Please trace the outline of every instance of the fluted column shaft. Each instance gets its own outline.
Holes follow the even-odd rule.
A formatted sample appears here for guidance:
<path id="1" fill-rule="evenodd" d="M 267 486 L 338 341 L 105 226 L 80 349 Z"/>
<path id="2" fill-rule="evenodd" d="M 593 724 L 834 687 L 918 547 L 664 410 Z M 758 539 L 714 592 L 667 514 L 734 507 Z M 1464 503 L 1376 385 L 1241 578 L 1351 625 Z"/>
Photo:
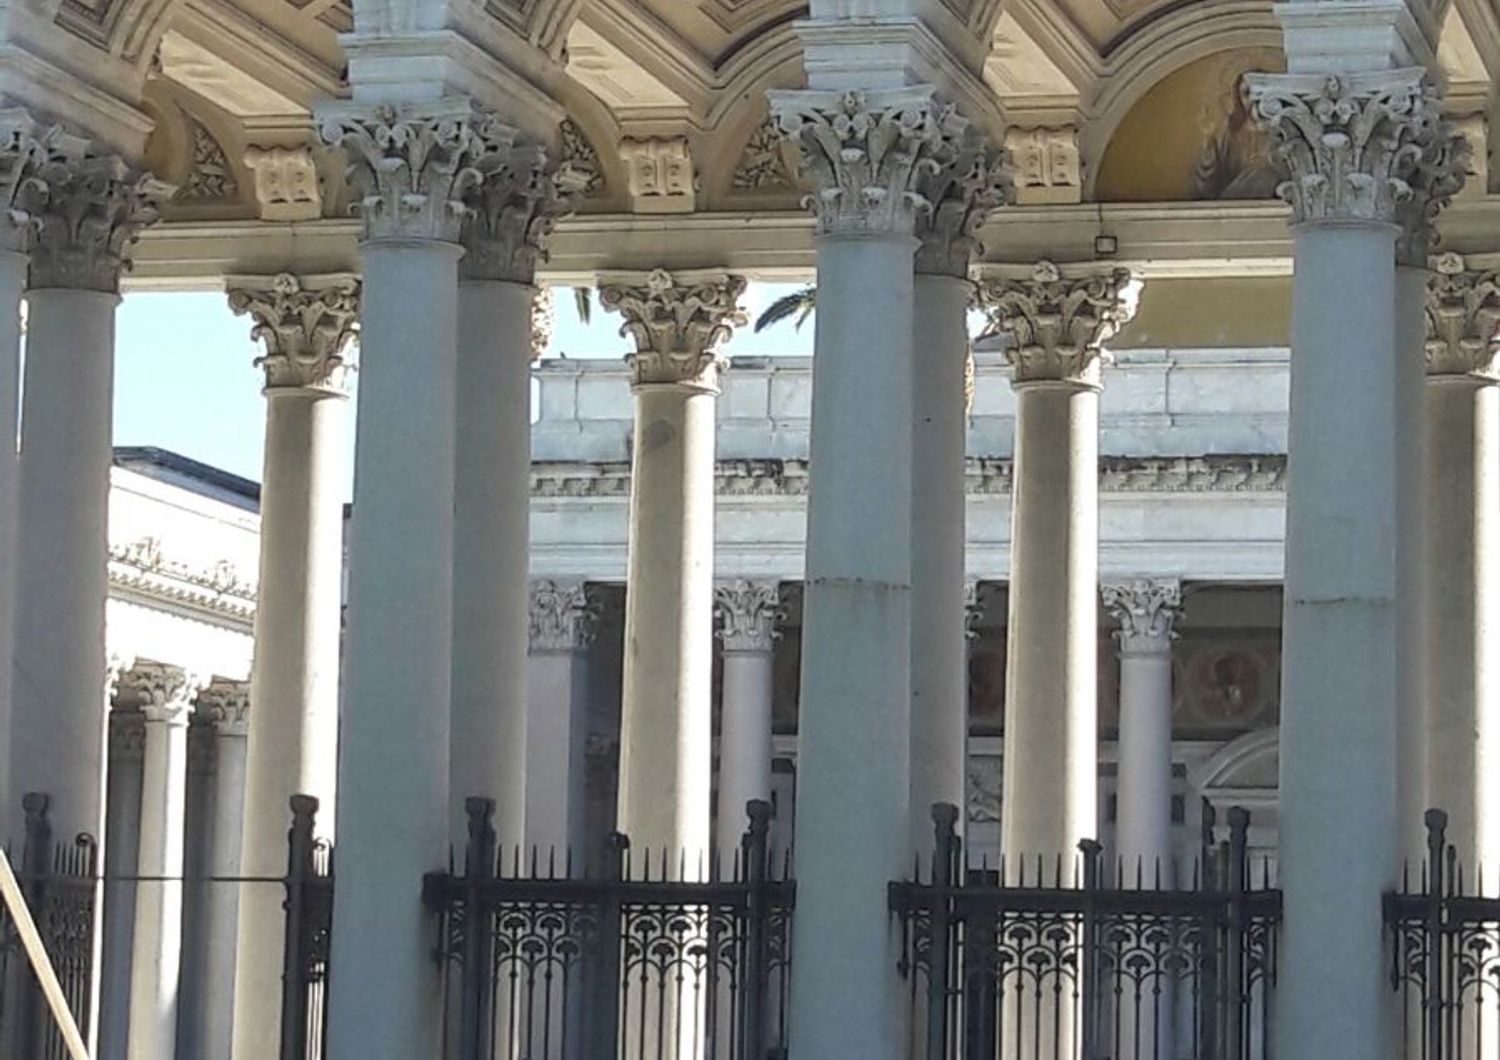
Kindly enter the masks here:
<path id="1" fill-rule="evenodd" d="M 526 812 L 528 603 L 527 596 L 530 484 L 530 365 L 535 355 L 532 326 L 537 262 L 545 257 L 545 240 L 556 218 L 571 208 L 571 185 L 540 147 L 510 140 L 499 143 L 487 163 L 493 169 L 467 199 L 473 208 L 464 230 L 466 254 L 460 265 L 455 456 L 454 621 L 450 801 L 454 841 L 461 845 L 468 831 L 464 800 L 475 795 L 496 800 L 495 826 L 502 843 L 522 843 Z"/>
<path id="2" fill-rule="evenodd" d="M 722 665 L 721 717 L 718 762 L 716 846 L 722 876 L 729 879 L 735 868 L 743 836 L 748 827 L 747 804 L 750 800 L 771 801 L 773 748 L 772 721 L 774 686 L 774 647 L 779 604 L 778 584 L 740 581 L 718 586 L 716 592 Z"/>
<path id="3" fill-rule="evenodd" d="M 447 867 L 452 644 L 455 367 L 460 200 L 473 161 L 483 152 L 476 115 L 455 103 L 449 109 L 345 111 L 324 121 L 323 136 L 347 149 L 364 221 L 360 392 L 339 771 L 338 843 L 329 1024 L 331 1060 L 437 1056 L 441 1028 L 440 978 L 432 957 L 431 921 L 419 898 L 421 873 Z"/>
<path id="4" fill-rule="evenodd" d="M 1426 640 L 1425 701 L 1428 707 L 1427 794 L 1429 804 L 1449 812 L 1448 836 L 1465 868 L 1492 871 L 1500 854 L 1500 603 L 1500 373 L 1495 338 L 1500 321 L 1500 276 L 1491 271 L 1467 271 L 1462 260 L 1447 254 L 1439 259 L 1429 297 L 1423 444 L 1424 524 L 1423 613 Z"/>
<path id="5" fill-rule="evenodd" d="M 183 897 L 188 727 L 196 682 L 179 668 L 142 663 L 125 679 L 135 685 L 143 702 L 145 746 L 137 871 L 142 878 L 137 884 L 131 970 L 128 1051 L 129 1060 L 169 1060 L 176 1055 L 177 1020 L 183 931 Z"/>
<path id="6" fill-rule="evenodd" d="M 243 750 L 242 828 L 237 828 L 239 874 L 266 879 L 281 877 L 286 869 L 289 799 L 294 794 L 312 794 L 326 808 L 322 824 L 331 831 L 337 766 L 339 653 L 342 596 L 343 512 L 348 408 L 342 384 L 342 352 L 350 339 L 359 308 L 359 281 L 350 275 L 280 276 L 234 277 L 227 281 L 231 308 L 254 319 L 253 335 L 265 343 L 266 419 L 260 531 L 260 569 L 247 737 L 237 742 Z M 234 1005 L 234 1056 L 252 1057 L 272 1054 L 279 1045 L 285 894 L 278 884 L 251 883 L 239 888 L 216 886 L 212 893 L 239 892 L 215 904 L 215 916 L 232 915 L 237 925 L 227 947 L 234 961 L 222 983 Z M 209 1033 L 221 1034 L 223 1013 L 215 1013 Z"/>
<path id="7" fill-rule="evenodd" d="M 204 949 L 206 959 L 205 982 L 199 994 L 203 1008 L 199 1054 L 204 1060 L 227 1060 L 232 1050 L 240 886 L 233 881 L 241 876 L 246 797 L 247 747 L 250 692 L 248 684 L 215 684 L 198 695 L 198 711 L 210 722 L 214 735 L 214 764 L 208 861 L 207 910 Z"/>
<path id="8" fill-rule="evenodd" d="M 1417 70 L 1383 70 L 1332 77 L 1313 71 L 1248 77 L 1255 114 L 1272 132 L 1292 179 L 1281 189 L 1292 205 L 1294 258 L 1281 745 L 1281 879 L 1285 905 L 1277 1027 L 1279 1055 L 1364 1058 L 1394 1054 L 1394 1011 L 1387 979 L 1381 896 L 1397 882 L 1399 846 L 1396 781 L 1400 642 L 1398 588 L 1399 481 L 1395 255 L 1398 201 L 1410 186 L 1410 146 L 1422 148 L 1438 129 L 1436 106 Z M 1290 54 L 1305 26 L 1319 15 L 1315 5 L 1285 5 Z"/>
<path id="9" fill-rule="evenodd" d="M 587 764 L 585 756 L 588 731 L 587 650 L 593 640 L 599 609 L 589 598 L 584 583 L 543 580 L 532 583 L 529 615 L 528 712 L 526 729 L 527 785 L 525 832 L 528 843 L 538 849 L 544 859 L 555 850 L 560 868 L 570 847 L 580 865 L 590 852 L 584 849 L 586 822 L 585 788 Z"/>
<path id="10" fill-rule="evenodd" d="M 1012 863 L 1071 864 L 1080 840 L 1097 836 L 1097 688 L 1098 422 L 1103 346 L 1133 314 L 1135 289 L 1129 272 L 1114 267 L 1061 267 L 1044 261 L 1026 273 L 995 271 L 985 283 L 982 297 L 994 327 L 1008 335 L 1018 403 L 1015 445 L 1001 848 Z"/>
<path id="11" fill-rule="evenodd" d="M 625 316 L 624 330 L 636 341 L 636 352 L 631 358 L 636 411 L 632 465 L 619 794 L 619 827 L 638 849 L 669 853 L 692 873 L 708 866 L 712 756 L 711 700 L 716 411 L 720 362 L 716 349 L 743 318 L 737 306 L 746 281 L 723 273 L 655 273 L 642 277 L 602 277 L 601 302 Z"/>

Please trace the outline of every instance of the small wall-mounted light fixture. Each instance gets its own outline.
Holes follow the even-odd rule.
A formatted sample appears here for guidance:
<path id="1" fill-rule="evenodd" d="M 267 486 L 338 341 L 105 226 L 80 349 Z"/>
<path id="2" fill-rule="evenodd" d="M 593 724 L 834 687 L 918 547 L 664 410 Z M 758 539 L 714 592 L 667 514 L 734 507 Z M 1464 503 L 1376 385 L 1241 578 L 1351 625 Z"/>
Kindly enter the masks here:
<path id="1" fill-rule="evenodd" d="M 1111 258 L 1117 255 L 1119 247 L 1117 237 L 1105 234 L 1098 234 L 1094 240 L 1094 251 L 1096 258 Z"/>

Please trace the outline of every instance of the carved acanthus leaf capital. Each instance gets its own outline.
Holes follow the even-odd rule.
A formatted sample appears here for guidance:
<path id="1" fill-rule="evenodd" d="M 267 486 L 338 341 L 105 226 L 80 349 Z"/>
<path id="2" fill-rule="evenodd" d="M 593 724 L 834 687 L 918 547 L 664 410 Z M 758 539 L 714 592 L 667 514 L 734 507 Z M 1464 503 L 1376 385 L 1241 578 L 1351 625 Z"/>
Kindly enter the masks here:
<path id="1" fill-rule="evenodd" d="M 355 190 L 366 241 L 399 240 L 428 240 L 458 243 L 466 212 L 464 197 L 484 177 L 477 164 L 486 151 L 483 132 L 493 120 L 462 100 L 426 107 L 384 105 L 361 111 L 342 108 L 327 115 L 320 126 L 321 137 L 327 144 L 345 149 L 349 162 L 347 177 Z"/>
<path id="2" fill-rule="evenodd" d="M 286 273 L 276 275 L 229 277 L 226 282 L 229 307 L 238 315 L 248 314 L 253 318 L 252 339 L 265 343 L 265 353 L 255 363 L 265 370 L 267 388 L 315 388 L 340 389 L 344 364 L 343 352 L 357 331 L 360 306 L 360 279 L 350 274 L 319 275 L 302 277 Z"/>
<path id="3" fill-rule="evenodd" d="M 207 683 L 207 679 L 178 666 L 143 660 L 138 662 L 121 679 L 122 688 L 129 688 L 147 722 L 186 727 L 190 720 L 192 703 L 199 690 Z"/>
<path id="4" fill-rule="evenodd" d="M 566 653 L 584 650 L 592 643 L 597 627 L 600 611 L 599 605 L 589 597 L 584 582 L 533 581 L 530 590 L 529 630 L 530 650 L 534 653 Z"/>
<path id="5" fill-rule="evenodd" d="M 1433 260 L 1426 309 L 1427 336 L 1425 350 L 1428 375 L 1435 378 L 1471 378 L 1484 382 L 1500 381 L 1500 348 L 1497 344 L 1497 333 L 1500 329 L 1500 274 L 1492 270 L 1469 270 L 1462 256 L 1444 253 Z"/>
<path id="6" fill-rule="evenodd" d="M 1109 357 L 1103 346 L 1135 315 L 1140 285 L 1127 268 L 1091 265 L 1062 267 L 1044 260 L 1022 275 L 993 270 L 980 285 L 980 303 L 989 318 L 991 330 L 1011 337 L 1007 353 L 1014 370 L 1014 386 L 1057 381 L 1097 389 L 1101 384 L 1101 367 Z"/>
<path id="7" fill-rule="evenodd" d="M 779 633 L 775 627 L 781 616 L 779 585 L 773 582 L 755 582 L 740 580 L 715 587 L 715 598 L 719 624 L 716 634 L 726 652 L 771 652 Z"/>
<path id="8" fill-rule="evenodd" d="M 628 359 L 633 371 L 633 385 L 680 385 L 715 390 L 721 361 L 716 348 L 729 338 L 734 327 L 743 326 L 748 319 L 738 303 L 748 284 L 744 277 L 714 271 L 669 272 L 658 269 L 646 275 L 600 276 L 599 300 L 605 308 L 619 312 L 624 319 L 620 332 L 634 341 L 637 350 Z"/>
<path id="9" fill-rule="evenodd" d="M 1117 636 L 1122 654 L 1158 654 L 1168 652 L 1175 634 L 1173 625 L 1182 607 L 1182 585 L 1176 580 L 1139 579 L 1121 583 L 1107 584 L 1101 588 L 1105 608 L 1118 624 Z"/>
<path id="10" fill-rule="evenodd" d="M 941 148 L 918 178 L 918 190 L 929 206 L 917 215 L 915 231 L 921 242 L 916 254 L 915 267 L 917 274 L 967 277 L 973 260 L 983 251 L 977 233 L 995 211 L 1014 200 L 1013 176 L 1003 152 L 988 149 L 981 131 L 960 117 L 950 120 L 954 132 L 944 138 Z"/>
<path id="11" fill-rule="evenodd" d="M 533 284 L 538 265 L 547 261 L 546 243 L 558 220 L 578 207 L 586 180 L 571 168 L 558 169 L 544 145 L 516 142 L 516 130 L 492 122 L 480 132 L 484 151 L 475 164 L 483 178 L 464 196 L 468 210 L 461 235 L 467 252 L 459 265 L 464 277 Z"/>
<path id="12" fill-rule="evenodd" d="M 197 712 L 214 730 L 216 735 L 223 737 L 244 737 L 248 735 L 250 703 L 250 686 L 248 682 L 238 681 L 215 681 L 197 695 Z"/>
<path id="13" fill-rule="evenodd" d="M 172 195 L 172 186 L 130 166 L 117 155 L 97 155 L 90 141 L 55 130 L 43 139 L 44 157 L 36 164 L 34 176 L 26 182 L 21 200 L 35 227 L 31 264 L 31 287 L 60 287 L 118 293 L 121 273 L 129 267 L 131 250 L 142 228 L 158 219 L 158 203 Z"/>
<path id="14" fill-rule="evenodd" d="M 1292 206 L 1294 222 L 1358 221 L 1396 223 L 1398 206 L 1412 197 L 1412 175 L 1440 126 L 1436 93 L 1419 67 L 1335 76 L 1312 74 L 1247 74 L 1244 86 L 1257 121 L 1275 137 L 1277 156 L 1291 178 L 1280 185 L 1277 193 Z"/>
<path id="15" fill-rule="evenodd" d="M 1397 218 L 1401 228 L 1396 245 L 1397 262 L 1410 266 L 1425 267 L 1432 251 L 1438 244 L 1437 219 L 1462 189 L 1470 173 L 1473 157 L 1472 148 L 1467 139 L 1455 133 L 1452 124 L 1440 120 L 1433 135 L 1421 146 L 1421 152 L 1408 178 L 1411 190 L 1410 197 L 1398 205 Z"/>
<path id="16" fill-rule="evenodd" d="M 820 90 L 778 91 L 770 93 L 771 106 L 782 131 L 798 148 L 802 165 L 816 189 L 809 201 L 821 235 L 875 232 L 913 233 L 919 215 L 931 205 L 921 192 L 921 179 L 968 126 L 953 106 L 942 103 L 929 86 L 911 88 L 844 92 Z"/>

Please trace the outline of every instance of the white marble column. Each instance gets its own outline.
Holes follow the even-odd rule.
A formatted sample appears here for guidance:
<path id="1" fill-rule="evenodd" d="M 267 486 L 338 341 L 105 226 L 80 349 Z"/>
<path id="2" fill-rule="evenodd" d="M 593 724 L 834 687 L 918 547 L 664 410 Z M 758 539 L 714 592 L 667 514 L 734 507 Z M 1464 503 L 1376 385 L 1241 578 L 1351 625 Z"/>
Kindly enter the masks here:
<path id="1" fill-rule="evenodd" d="M 481 119 L 467 105 L 451 102 L 416 108 L 342 109 L 324 116 L 323 138 L 346 149 L 362 218 L 363 299 L 356 467 L 338 778 L 337 863 L 329 1018 L 330 1060 L 437 1056 L 442 1023 L 439 967 L 432 959 L 432 921 L 421 901 L 421 875 L 448 865 L 449 813 L 449 708 L 451 687 L 456 324 L 461 197 L 481 149 Z"/>
<path id="2" fill-rule="evenodd" d="M 1287 4 L 1277 9 L 1286 31 L 1292 73 L 1246 77 L 1254 112 L 1272 134 L 1291 179 L 1280 189 L 1292 208 L 1295 273 L 1293 304 L 1281 741 L 1281 882 L 1286 904 L 1278 990 L 1277 1053 L 1286 1057 L 1325 1056 L 1332 1041 L 1341 1057 L 1393 1056 L 1396 1043 L 1381 898 L 1398 878 L 1397 707 L 1400 609 L 1397 602 L 1398 496 L 1395 244 L 1398 200 L 1410 191 L 1408 166 L 1422 153 L 1407 150 L 1438 132 L 1436 100 L 1419 69 L 1383 70 L 1392 60 L 1379 49 L 1362 57 L 1361 47 L 1397 39 L 1389 9 L 1370 7 L 1363 27 L 1351 16 L 1335 30 L 1321 20 L 1327 4 Z M 1337 36 L 1349 49 L 1332 58 L 1318 55 L 1318 46 Z"/>
<path id="3" fill-rule="evenodd" d="M 816 218 L 818 299 L 806 556 L 796 830 L 798 911 L 793 930 L 794 980 L 789 1032 L 799 1054 L 826 1060 L 893 1060 L 904 1055 L 906 991 L 897 970 L 900 941 L 888 909 L 887 884 L 909 872 L 912 446 L 915 223 L 921 204 L 917 185 L 924 165 L 952 149 L 968 125 L 944 106 L 929 87 L 860 92 L 817 90 L 770 93 L 779 125 L 800 151 Z"/>
<path id="4" fill-rule="evenodd" d="M 1072 862 L 1080 839 L 1097 838 L 1098 494 L 1098 414 L 1104 346 L 1132 316 L 1138 288 L 1127 270 L 1106 265 L 1061 266 L 1045 261 L 1028 270 L 995 268 L 983 284 L 982 300 L 995 328 L 1007 336 L 1018 403 L 1015 447 L 1003 782 L 1002 851 L 1012 864 Z"/>
<path id="5" fill-rule="evenodd" d="M 963 807 L 967 793 L 967 639 L 965 628 L 967 365 L 970 352 L 967 315 L 975 294 L 968 270 L 981 249 L 975 233 L 1010 192 L 1008 177 L 998 155 L 986 151 L 980 131 L 971 127 L 961 150 L 950 152 L 921 183 L 921 195 L 934 206 L 918 217 L 916 233 L 921 241 L 915 260 L 912 468 L 910 842 L 913 852 L 928 856 L 933 844 L 932 805 L 941 802 Z M 967 822 L 959 815 L 960 836 Z"/>
<path id="6" fill-rule="evenodd" d="M 104 930 L 101 945 L 102 963 L 98 1051 L 102 1060 L 124 1060 L 127 1055 L 133 927 L 137 886 L 133 879 L 122 878 L 137 876 L 145 742 L 143 715 L 136 709 L 111 710 L 109 726 L 109 762 L 104 870 L 113 881 L 104 890 Z M 118 688 L 122 676 L 135 663 L 132 658 L 118 667 L 111 658 L 111 684 Z"/>
<path id="7" fill-rule="evenodd" d="M 502 844 L 523 843 L 527 782 L 527 584 L 529 529 L 532 330 L 536 269 L 555 219 L 573 207 L 568 187 L 560 187 L 554 162 L 542 146 L 506 140 L 486 160 L 488 175 L 468 199 L 474 208 L 463 230 L 466 253 L 460 264 L 455 452 L 454 624 L 450 795 L 454 842 L 461 846 L 468 832 L 464 801 L 473 795 L 495 799 L 495 827 Z"/>
<path id="8" fill-rule="evenodd" d="M 1423 454 L 1424 563 L 1425 699 L 1428 708 L 1427 799 L 1449 813 L 1448 838 L 1468 872 L 1481 865 L 1489 876 L 1500 860 L 1500 550 L 1500 363 L 1495 337 L 1500 324 L 1500 274 L 1488 269 L 1468 269 L 1456 254 L 1439 257 L 1429 292 Z"/>
<path id="9" fill-rule="evenodd" d="M 622 330 L 637 346 L 630 360 L 636 409 L 633 449 L 625 635 L 618 825 L 638 851 L 666 852 L 691 875 L 708 866 L 712 757 L 711 702 L 716 441 L 715 413 L 722 362 L 716 349 L 744 319 L 737 302 L 747 283 L 743 278 L 713 271 L 656 273 L 600 276 L 600 303 L 624 316 Z"/>
<path id="10" fill-rule="evenodd" d="M 721 876 L 729 879 L 735 872 L 741 841 L 749 825 L 746 807 L 750 799 L 770 801 L 772 790 L 772 718 L 774 683 L 774 647 L 780 610 L 778 583 L 738 580 L 715 587 L 722 666 L 721 718 L 718 760 L 716 843 Z"/>
<path id="11" fill-rule="evenodd" d="M 227 1060 L 232 1048 L 238 918 L 241 888 L 234 880 L 241 875 L 246 800 L 247 751 L 251 689 L 246 682 L 215 682 L 198 694 L 197 712 L 208 721 L 214 735 L 214 760 L 209 853 L 207 864 L 207 912 L 203 951 L 206 957 L 204 981 L 199 992 L 202 1007 L 199 1055 L 204 1060 Z"/>
<path id="12" fill-rule="evenodd" d="M 159 187 L 114 157 L 95 156 L 87 140 L 59 135 L 49 141 L 46 162 L 38 165 L 35 214 L 39 225 L 32 255 L 19 493 L 20 521 L 16 566 L 12 731 L 10 745 L 12 806 L 27 790 L 51 794 L 52 824 L 57 835 L 101 834 L 106 718 L 103 710 L 105 677 L 104 611 L 107 592 L 107 503 L 110 473 L 115 309 L 121 272 L 139 226 L 155 217 L 148 203 Z"/>
<path id="13" fill-rule="evenodd" d="M 242 846 L 237 858 L 245 876 L 275 879 L 286 872 L 289 798 L 304 793 L 320 799 L 322 828 L 332 831 L 337 761 L 340 615 L 342 599 L 343 523 L 348 413 L 343 360 L 359 311 L 359 280 L 349 274 L 282 275 L 230 277 L 226 282 L 230 308 L 254 320 L 252 335 L 264 344 L 266 427 L 260 515 L 260 567 L 247 739 L 245 746 Z M 237 1057 L 271 1056 L 279 1045 L 284 890 L 280 885 L 259 883 L 243 886 L 232 909 L 239 928 L 228 949 L 237 965 L 223 984 L 232 991 Z"/>
<path id="14" fill-rule="evenodd" d="M 192 700 L 203 682 L 178 667 L 142 662 L 124 678 L 139 701 L 144 718 L 145 742 L 138 855 L 135 916 L 132 949 L 128 1051 L 129 1060 L 171 1060 L 176 1054 L 178 1000 L 183 946 L 183 892 L 188 736 Z"/>
<path id="15" fill-rule="evenodd" d="M 584 583 L 541 580 L 531 583 L 529 612 L 528 713 L 526 724 L 527 785 L 525 827 L 528 844 L 535 846 L 544 860 L 555 850 L 560 870 L 571 848 L 576 865 L 583 865 L 588 853 L 584 846 L 586 821 L 585 788 L 588 727 L 587 651 L 593 640 L 599 615 L 597 605 L 590 600 Z"/>
<path id="16" fill-rule="evenodd" d="M 1116 793 L 1115 850 L 1129 887 L 1139 878 L 1145 887 L 1174 886 L 1171 820 L 1172 722 L 1173 705 L 1172 656 L 1173 625 L 1182 604 L 1181 586 L 1176 580 L 1137 580 L 1103 585 L 1102 594 L 1105 608 L 1116 622 L 1120 667 L 1118 770 Z"/>

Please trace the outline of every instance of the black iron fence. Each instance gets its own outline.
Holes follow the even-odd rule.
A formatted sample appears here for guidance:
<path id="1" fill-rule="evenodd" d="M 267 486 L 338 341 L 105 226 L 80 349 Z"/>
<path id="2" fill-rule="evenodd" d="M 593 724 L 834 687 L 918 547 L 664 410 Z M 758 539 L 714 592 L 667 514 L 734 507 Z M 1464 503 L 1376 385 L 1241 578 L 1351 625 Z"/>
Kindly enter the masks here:
<path id="1" fill-rule="evenodd" d="M 1392 937 L 1392 984 L 1401 999 L 1405 1054 L 1408 1060 L 1493 1060 L 1500 1057 L 1500 896 L 1487 896 L 1482 872 L 1460 864 L 1455 848 L 1446 841 L 1447 814 L 1434 808 L 1425 814 L 1428 854 L 1415 880 L 1408 869 L 1399 890 L 1385 897 L 1385 920 Z"/>
<path id="2" fill-rule="evenodd" d="M 290 801 L 292 823 L 288 838 L 288 869 L 285 881 L 286 904 L 280 1060 L 322 1060 L 327 1050 L 327 1001 L 332 933 L 333 889 L 333 848 L 327 841 L 314 838 L 318 799 L 305 795 L 293 795 Z"/>
<path id="3" fill-rule="evenodd" d="M 1202 855 L 1180 880 L 1163 866 L 1106 868 L 1099 844 L 1085 841 L 1072 864 L 1015 859 L 1006 865 L 967 871 L 956 831 L 957 809 L 935 806 L 936 848 L 929 871 L 891 887 L 891 910 L 900 917 L 906 946 L 903 969 L 912 987 L 912 1056 L 926 1060 L 1252 1060 L 1268 1059 L 1275 998 L 1276 946 L 1282 900 L 1265 861 L 1253 869 L 1247 849 L 1248 814 L 1238 809 L 1229 814 L 1229 842 L 1215 846 L 1208 837 Z"/>
<path id="4" fill-rule="evenodd" d="M 449 1015 L 446 1056 L 469 1060 L 760 1060 L 785 1055 L 785 1009 L 790 975 L 789 929 L 795 887 L 768 854 L 769 803 L 749 803 L 749 829 L 731 866 L 710 861 L 697 873 L 680 859 L 633 855 L 627 838 L 616 833 L 602 862 L 578 864 L 569 856 L 498 852 L 491 800 L 471 799 L 464 873 L 431 874 L 426 881 L 426 900 L 441 916 L 440 951 L 445 960 Z"/>

